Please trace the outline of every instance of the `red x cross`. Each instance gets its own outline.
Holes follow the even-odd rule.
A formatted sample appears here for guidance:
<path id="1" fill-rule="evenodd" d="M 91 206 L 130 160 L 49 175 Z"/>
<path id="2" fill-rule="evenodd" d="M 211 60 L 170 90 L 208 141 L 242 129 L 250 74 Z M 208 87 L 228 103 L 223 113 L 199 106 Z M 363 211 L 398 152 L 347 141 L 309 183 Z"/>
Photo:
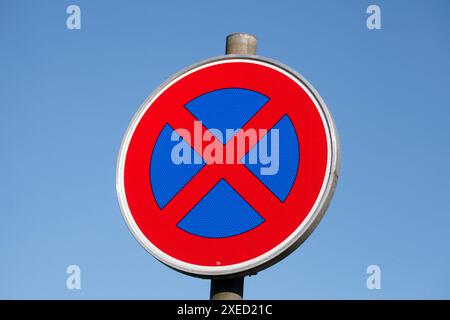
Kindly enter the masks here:
<path id="1" fill-rule="evenodd" d="M 210 163 L 202 168 L 176 195 L 163 209 L 163 213 L 171 222 L 176 224 L 223 178 L 226 181 L 261 215 L 267 220 L 276 212 L 278 212 L 281 204 L 280 200 L 246 167 L 239 161 L 237 163 L 229 164 L 222 164 Z M 276 105 L 276 102 L 270 101 L 261 109 L 245 124 L 242 130 L 244 132 L 249 129 L 265 129 L 268 131 L 284 116 L 283 109 Z M 193 149 L 203 156 L 206 145 L 202 145 L 203 149 L 196 149 L 198 148 L 189 137 L 194 137 L 193 126 L 194 121 L 199 121 L 192 114 L 183 107 L 176 109 L 176 116 L 167 122 L 174 128 L 183 128 L 184 130 L 177 131 Z M 257 142 L 264 137 L 261 134 L 256 140 L 245 144 L 243 149 L 237 148 L 236 159 L 242 159 Z M 236 135 L 228 141 L 227 145 L 223 145 L 222 155 L 232 147 L 236 145 L 237 136 Z M 213 137 L 211 143 L 215 143 L 219 140 L 209 132 L 209 134 Z M 209 130 L 202 125 L 202 136 Z M 188 131 L 190 136 L 184 136 Z M 265 199 L 263 204 L 259 199 Z M 208 164 L 209 159 L 204 158 Z"/>

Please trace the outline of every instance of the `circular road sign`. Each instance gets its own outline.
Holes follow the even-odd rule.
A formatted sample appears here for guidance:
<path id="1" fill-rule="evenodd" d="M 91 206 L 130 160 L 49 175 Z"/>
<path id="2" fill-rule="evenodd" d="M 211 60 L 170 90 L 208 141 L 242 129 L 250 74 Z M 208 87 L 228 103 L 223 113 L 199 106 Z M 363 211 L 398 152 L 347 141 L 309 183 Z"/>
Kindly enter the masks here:
<path id="1" fill-rule="evenodd" d="M 200 277 L 216 277 L 251 274 L 263 269 L 284 258 L 304 241 L 316 226 L 326 210 L 337 183 L 339 164 L 339 146 L 335 127 L 327 107 L 315 89 L 299 74 L 287 67 L 270 59 L 253 56 L 228 55 L 214 58 L 196 64 L 174 75 L 149 96 L 131 121 L 123 140 L 118 158 L 116 187 L 122 213 L 132 233 L 145 249 L 164 264 L 181 272 Z"/>

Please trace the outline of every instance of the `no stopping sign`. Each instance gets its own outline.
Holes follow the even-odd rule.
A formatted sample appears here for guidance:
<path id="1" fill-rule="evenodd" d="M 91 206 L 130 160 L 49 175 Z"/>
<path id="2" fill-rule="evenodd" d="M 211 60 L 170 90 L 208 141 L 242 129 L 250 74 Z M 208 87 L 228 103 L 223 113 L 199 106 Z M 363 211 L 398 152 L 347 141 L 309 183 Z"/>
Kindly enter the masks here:
<path id="1" fill-rule="evenodd" d="M 116 188 L 122 213 L 132 233 L 147 250 L 163 263 L 182 272 L 203 277 L 212 277 L 256 272 L 280 260 L 304 241 L 321 219 L 332 196 L 337 181 L 339 162 L 339 148 L 335 129 L 330 113 L 316 91 L 298 74 L 287 67 L 266 58 L 233 55 L 213 58 L 195 65 L 173 76 L 148 97 L 131 122 L 123 140 L 118 159 Z"/>

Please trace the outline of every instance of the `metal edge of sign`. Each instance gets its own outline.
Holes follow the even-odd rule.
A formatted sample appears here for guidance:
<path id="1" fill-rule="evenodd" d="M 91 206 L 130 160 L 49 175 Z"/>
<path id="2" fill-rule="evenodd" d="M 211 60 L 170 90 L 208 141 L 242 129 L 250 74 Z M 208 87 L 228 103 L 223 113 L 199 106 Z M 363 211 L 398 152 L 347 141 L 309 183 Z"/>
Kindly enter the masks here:
<path id="1" fill-rule="evenodd" d="M 316 227 L 326 212 L 335 190 L 339 175 L 340 163 L 340 144 L 338 134 L 332 116 L 325 103 L 315 88 L 297 72 L 289 67 L 275 60 L 255 55 L 240 55 L 230 54 L 209 58 L 194 64 L 174 74 L 155 89 L 141 105 L 129 124 L 121 144 L 117 160 L 116 175 L 116 188 L 120 209 L 130 231 L 138 242 L 153 256 L 162 263 L 177 271 L 193 276 L 204 278 L 222 278 L 252 275 L 278 262 L 286 257 L 296 249 L 306 240 Z M 326 131 L 328 152 L 326 176 L 318 196 L 312 208 L 305 219 L 290 236 L 285 239 L 275 247 L 263 254 L 248 261 L 226 266 L 201 266 L 189 263 L 173 258 L 159 249 L 149 241 L 136 224 L 129 209 L 123 184 L 124 164 L 129 143 L 136 127 L 142 117 L 151 104 L 173 83 L 202 67 L 220 63 L 226 60 L 234 61 L 245 60 L 262 65 L 269 66 L 280 71 L 300 85 L 311 98 L 319 112 Z"/>

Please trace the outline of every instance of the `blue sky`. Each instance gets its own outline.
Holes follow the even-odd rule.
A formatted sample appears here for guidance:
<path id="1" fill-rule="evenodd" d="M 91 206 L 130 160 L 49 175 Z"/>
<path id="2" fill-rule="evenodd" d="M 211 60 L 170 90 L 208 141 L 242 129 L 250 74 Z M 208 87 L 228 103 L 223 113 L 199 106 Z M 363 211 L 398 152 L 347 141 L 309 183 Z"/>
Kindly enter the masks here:
<path id="1" fill-rule="evenodd" d="M 299 72 L 315 86 L 333 114 L 341 139 L 342 164 L 340 181 L 330 208 L 318 228 L 300 248 L 282 262 L 246 280 L 245 297 L 249 299 L 335 299 L 450 298 L 450 168 L 450 90 L 449 1 L 261 1 L 1 1 L 0 6 L 0 176 L 0 298 L 115 299 L 206 299 L 209 295 L 209 281 L 188 277 L 169 269 L 150 256 L 132 237 L 121 215 L 116 198 L 115 183 L 116 158 L 125 129 L 141 103 L 165 79 L 186 66 L 209 57 L 224 54 L 225 35 L 234 32 L 250 32 L 259 37 L 258 54 L 280 60 Z M 382 30 L 369 31 L 366 27 L 366 9 L 369 4 L 379 4 L 382 14 Z M 82 290 L 66 290 L 66 266 L 78 264 L 82 271 Z M 82 14 L 82 30 L 67 30 L 66 9 L 69 4 L 79 4 Z M 366 285 L 366 267 L 372 264 L 381 266 L 382 290 L 367 290 Z"/>

